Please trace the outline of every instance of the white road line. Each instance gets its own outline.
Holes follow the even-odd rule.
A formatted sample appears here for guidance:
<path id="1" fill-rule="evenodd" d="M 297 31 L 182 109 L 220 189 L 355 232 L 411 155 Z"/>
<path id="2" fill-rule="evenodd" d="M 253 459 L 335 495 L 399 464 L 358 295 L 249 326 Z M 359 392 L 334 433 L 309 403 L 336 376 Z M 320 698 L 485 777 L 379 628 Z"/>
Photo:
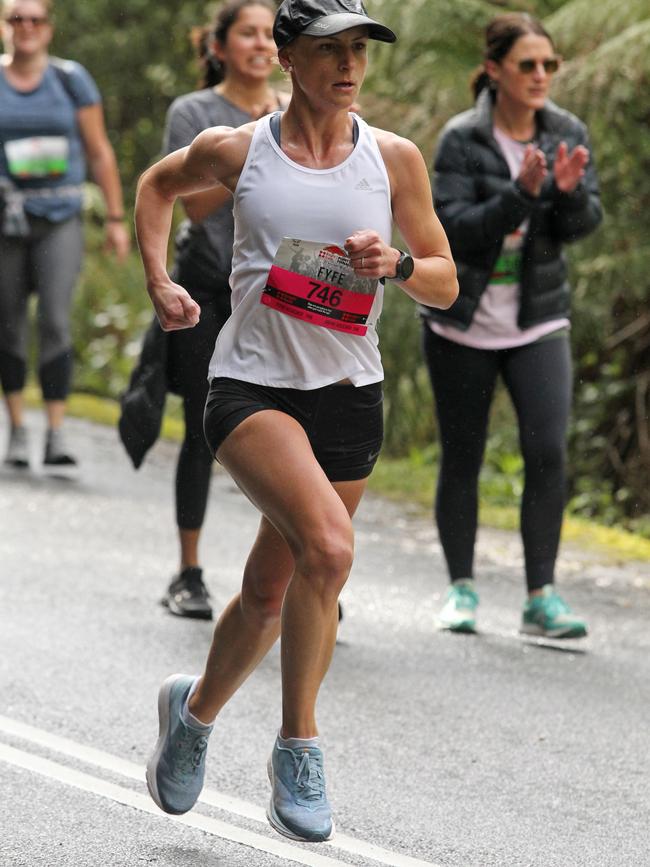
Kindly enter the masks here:
<path id="1" fill-rule="evenodd" d="M 211 817 L 197 813 L 180 816 L 169 816 L 158 809 L 149 797 L 65 766 L 0 743 L 0 761 L 4 761 L 54 780 L 177 823 L 196 828 L 224 839 L 310 867 L 350 867 L 349 863 L 298 848 L 225 823 Z"/>
<path id="2" fill-rule="evenodd" d="M 83 745 L 69 739 L 0 715 L 0 731 L 22 739 L 102 769 L 142 783 L 144 779 L 144 768 L 136 764 L 88 746 Z M 391 867 L 441 867 L 433 863 L 384 849 L 373 844 L 337 832 L 331 843 L 318 844 L 322 848 L 331 847 L 355 855 L 368 858 Z M 246 801 L 223 794 L 215 790 L 205 788 L 202 793 L 199 802 L 212 806 L 229 813 L 265 824 L 267 820 L 263 809 Z M 160 815 L 164 815 L 152 804 L 152 811 Z"/>

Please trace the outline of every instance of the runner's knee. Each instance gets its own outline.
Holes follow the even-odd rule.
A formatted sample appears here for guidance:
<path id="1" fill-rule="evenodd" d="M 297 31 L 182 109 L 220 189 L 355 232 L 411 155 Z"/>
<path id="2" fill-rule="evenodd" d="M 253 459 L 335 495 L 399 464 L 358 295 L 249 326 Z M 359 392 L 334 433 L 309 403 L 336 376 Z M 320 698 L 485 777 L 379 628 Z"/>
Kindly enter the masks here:
<path id="1" fill-rule="evenodd" d="M 297 572 L 319 590 L 322 594 L 333 593 L 338 594 L 346 582 L 353 560 L 354 548 L 352 528 L 349 526 L 318 533 L 308 540 L 304 548 L 296 558 Z"/>

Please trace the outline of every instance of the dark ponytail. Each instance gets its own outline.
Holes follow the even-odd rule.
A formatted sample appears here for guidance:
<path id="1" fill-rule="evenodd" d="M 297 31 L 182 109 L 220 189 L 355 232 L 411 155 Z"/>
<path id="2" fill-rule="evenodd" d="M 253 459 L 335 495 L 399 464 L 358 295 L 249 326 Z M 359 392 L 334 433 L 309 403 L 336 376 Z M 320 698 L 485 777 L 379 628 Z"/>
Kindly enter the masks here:
<path id="1" fill-rule="evenodd" d="M 222 66 L 211 51 L 211 43 L 213 39 L 213 31 L 209 26 L 193 28 L 190 34 L 190 38 L 198 56 L 201 71 L 197 89 L 203 89 L 213 87 L 222 81 L 224 76 Z"/>
<path id="2" fill-rule="evenodd" d="M 491 87 L 491 80 L 483 65 L 480 65 L 474 72 L 470 80 L 470 88 L 473 94 L 475 100 L 484 89 Z"/>
<path id="3" fill-rule="evenodd" d="M 197 52 L 201 67 L 201 75 L 198 85 L 198 89 L 211 88 L 223 81 L 226 73 L 225 67 L 212 52 L 212 44 L 215 40 L 221 45 L 225 45 L 230 27 L 234 24 L 243 8 L 247 6 L 261 6 L 267 8 L 275 16 L 277 9 L 273 0 L 228 0 L 220 7 L 211 25 L 192 29 L 190 36 L 191 40 Z"/>
<path id="4" fill-rule="evenodd" d="M 470 80 L 470 86 L 475 100 L 486 87 L 491 87 L 491 80 L 485 68 L 485 61 L 489 60 L 499 63 L 509 52 L 519 38 L 527 34 L 532 34 L 545 37 L 554 48 L 553 40 L 540 21 L 527 13 L 512 12 L 497 16 L 488 23 L 485 32 L 484 62 L 473 74 Z"/>

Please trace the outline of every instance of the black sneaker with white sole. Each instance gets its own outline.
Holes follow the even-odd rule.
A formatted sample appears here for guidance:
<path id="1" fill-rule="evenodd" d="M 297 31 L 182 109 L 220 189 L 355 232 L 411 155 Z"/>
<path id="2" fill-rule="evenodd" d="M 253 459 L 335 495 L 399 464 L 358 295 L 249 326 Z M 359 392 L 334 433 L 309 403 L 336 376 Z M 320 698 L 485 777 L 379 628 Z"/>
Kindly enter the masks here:
<path id="1" fill-rule="evenodd" d="M 171 614 L 190 618 L 212 620 L 213 612 L 209 593 L 203 581 L 201 567 L 186 567 L 171 582 L 166 593 L 161 600 L 161 604 L 169 609 Z"/>

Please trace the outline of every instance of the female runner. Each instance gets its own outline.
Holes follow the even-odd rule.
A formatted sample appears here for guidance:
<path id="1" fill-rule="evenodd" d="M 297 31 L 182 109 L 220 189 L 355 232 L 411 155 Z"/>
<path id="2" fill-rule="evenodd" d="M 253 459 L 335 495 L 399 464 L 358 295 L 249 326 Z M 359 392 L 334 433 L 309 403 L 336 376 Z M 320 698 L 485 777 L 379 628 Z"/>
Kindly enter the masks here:
<path id="1" fill-rule="evenodd" d="M 221 182 L 234 193 L 235 236 L 231 280 L 233 313 L 219 334 L 209 373 L 211 381 L 205 416 L 206 435 L 214 454 L 262 514 L 259 531 L 245 567 L 242 588 L 220 616 L 203 676 L 172 675 L 159 692 L 160 736 L 147 770 L 148 787 L 156 803 L 167 812 L 182 813 L 194 806 L 203 784 L 207 739 L 216 716 L 281 635 L 282 721 L 268 765 L 272 793 L 267 815 L 274 829 L 297 840 L 327 840 L 333 831 L 315 715 L 316 697 L 332 656 L 337 628 L 337 599 L 351 569 L 353 554 L 352 518 L 380 448 L 382 432 L 381 366 L 375 328 L 382 304 L 383 278 L 394 280 L 413 300 L 447 308 L 458 295 L 455 269 L 444 232 L 434 213 L 426 166 L 414 143 L 372 127 L 350 111 L 365 75 L 368 39 L 394 42 L 394 33 L 367 16 L 357 0 L 285 0 L 275 16 L 274 35 L 282 66 L 291 76 L 293 90 L 288 109 L 235 129 L 217 128 L 202 132 L 190 146 L 163 159 L 142 175 L 136 209 L 136 227 L 150 295 L 163 329 L 191 328 L 199 321 L 200 307 L 167 274 L 165 263 L 173 201 Z M 403 252 L 390 245 L 393 218 L 411 252 Z"/>

